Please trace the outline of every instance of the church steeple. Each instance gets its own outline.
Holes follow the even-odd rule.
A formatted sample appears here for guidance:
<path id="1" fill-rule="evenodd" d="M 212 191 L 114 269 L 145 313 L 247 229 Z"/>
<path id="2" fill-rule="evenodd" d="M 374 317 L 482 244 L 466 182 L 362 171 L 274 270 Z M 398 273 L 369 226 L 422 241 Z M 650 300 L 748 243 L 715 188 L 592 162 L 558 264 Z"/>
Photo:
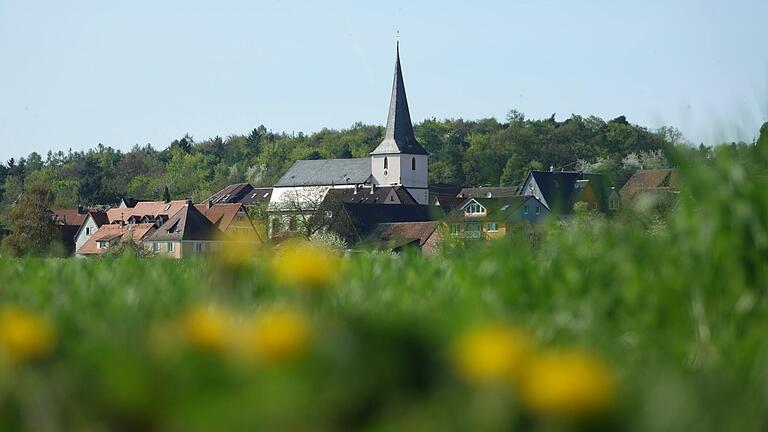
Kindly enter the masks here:
<path id="1" fill-rule="evenodd" d="M 384 139 L 379 145 L 371 154 L 396 154 L 398 153 L 420 155 L 428 155 L 427 151 L 418 143 L 414 135 L 406 94 L 400 60 L 399 41 L 397 43 L 397 51 L 393 84 L 386 131 Z"/>

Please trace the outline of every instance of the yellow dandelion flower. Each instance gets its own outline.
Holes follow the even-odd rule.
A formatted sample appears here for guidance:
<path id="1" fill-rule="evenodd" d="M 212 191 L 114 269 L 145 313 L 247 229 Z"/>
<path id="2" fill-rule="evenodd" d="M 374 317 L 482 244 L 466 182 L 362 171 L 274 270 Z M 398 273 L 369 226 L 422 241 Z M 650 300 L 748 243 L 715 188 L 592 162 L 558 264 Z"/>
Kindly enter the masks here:
<path id="1" fill-rule="evenodd" d="M 600 414 L 609 409 L 616 397 L 616 384 L 611 370 L 602 360 L 587 352 L 576 350 L 553 351 L 540 354 L 531 359 L 530 365 L 526 369 L 521 387 L 521 399 L 530 410 L 540 415 L 556 417 L 585 417 Z"/>
<path id="2" fill-rule="evenodd" d="M 191 308 L 183 317 L 181 324 L 181 328 L 186 340 L 193 346 L 200 349 L 210 351 L 220 351 L 226 348 L 232 330 L 231 323 L 231 318 L 229 314 L 217 307 L 199 305 Z"/>
<path id="3" fill-rule="evenodd" d="M 341 258 L 329 249 L 302 241 L 291 241 L 285 243 L 273 258 L 271 268 L 276 281 L 287 285 L 314 288 L 321 288 L 329 285 L 338 277 L 341 264 Z"/>
<path id="4" fill-rule="evenodd" d="M 468 380 L 475 383 L 502 382 L 514 381 L 522 369 L 533 348 L 531 340 L 525 332 L 511 326 L 501 323 L 488 323 L 471 328 L 459 337 L 455 345 L 454 354 L 454 363 L 459 373 Z"/>
<path id="5" fill-rule="evenodd" d="M 6 356 L 9 360 L 15 363 L 24 363 L 47 357 L 55 347 L 56 341 L 53 327 L 47 319 L 24 309 L 13 307 L 0 311 L 0 355 Z"/>
<path id="6" fill-rule="evenodd" d="M 245 323 L 243 338 L 244 344 L 244 352 L 248 358 L 272 363 L 288 361 L 298 358 L 308 350 L 311 338 L 311 332 L 309 320 L 299 311 L 286 308 L 273 308 L 260 313 Z"/>

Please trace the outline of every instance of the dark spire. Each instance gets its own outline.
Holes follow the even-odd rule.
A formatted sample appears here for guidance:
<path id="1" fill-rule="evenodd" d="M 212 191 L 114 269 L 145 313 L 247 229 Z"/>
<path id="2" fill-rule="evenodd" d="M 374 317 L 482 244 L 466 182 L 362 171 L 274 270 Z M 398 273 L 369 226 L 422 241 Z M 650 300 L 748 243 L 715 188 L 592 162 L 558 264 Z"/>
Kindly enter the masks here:
<path id="1" fill-rule="evenodd" d="M 418 154 L 429 154 L 415 139 L 406 94 L 400 60 L 399 41 L 397 43 L 397 52 L 392 92 L 385 136 L 383 140 L 375 150 L 370 154 L 391 154 L 395 153 Z"/>

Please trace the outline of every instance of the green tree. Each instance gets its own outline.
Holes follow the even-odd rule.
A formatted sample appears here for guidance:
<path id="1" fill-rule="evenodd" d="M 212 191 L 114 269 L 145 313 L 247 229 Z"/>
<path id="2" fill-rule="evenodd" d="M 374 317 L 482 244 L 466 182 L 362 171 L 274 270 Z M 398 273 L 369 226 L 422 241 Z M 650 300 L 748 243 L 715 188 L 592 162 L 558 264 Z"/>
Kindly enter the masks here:
<path id="1" fill-rule="evenodd" d="M 514 155 L 508 159 L 501 177 L 500 184 L 502 186 L 515 186 L 519 184 L 525 175 L 522 164 L 520 162 L 518 157 Z"/>
<path id="2" fill-rule="evenodd" d="M 50 210 L 55 198 L 49 187 L 41 184 L 32 184 L 25 189 L 17 205 L 11 210 L 9 218 L 9 227 L 12 233 L 4 242 L 4 247 L 12 256 L 44 256 L 49 255 L 57 249 L 58 234 Z"/>

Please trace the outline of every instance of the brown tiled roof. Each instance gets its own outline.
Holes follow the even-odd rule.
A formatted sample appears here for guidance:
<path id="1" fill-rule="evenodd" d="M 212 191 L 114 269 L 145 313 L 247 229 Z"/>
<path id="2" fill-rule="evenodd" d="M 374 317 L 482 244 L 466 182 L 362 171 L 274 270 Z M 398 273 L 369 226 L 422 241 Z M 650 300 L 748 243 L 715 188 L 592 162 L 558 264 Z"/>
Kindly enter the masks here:
<path id="1" fill-rule="evenodd" d="M 174 215 L 186 205 L 187 200 L 174 200 L 167 203 L 160 201 L 154 201 L 138 202 L 135 207 L 129 208 L 112 208 L 107 211 L 107 217 L 110 223 L 118 221 L 126 221 L 132 216 L 142 217 L 147 215 L 155 217 L 159 215 L 165 215 L 169 217 Z"/>
<path id="2" fill-rule="evenodd" d="M 88 212 L 81 212 L 77 209 L 59 209 L 53 210 L 56 220 L 56 224 L 61 225 L 65 225 L 80 226 L 86 220 Z"/>
<path id="3" fill-rule="evenodd" d="M 110 223 L 106 212 L 104 211 L 89 211 L 89 213 L 94 220 L 94 221 L 98 228 L 102 225 Z"/>
<path id="4" fill-rule="evenodd" d="M 89 238 L 77 252 L 80 255 L 100 255 L 108 251 L 107 250 L 98 248 L 97 242 L 103 240 L 112 240 L 118 238 L 125 242 L 129 237 L 125 235 L 130 234 L 130 238 L 137 244 L 140 244 L 149 233 L 155 228 L 155 224 L 104 224 Z"/>
<path id="5" fill-rule="evenodd" d="M 176 241 L 195 240 L 199 241 L 212 240 L 216 240 L 220 238 L 222 233 L 214 224 L 193 205 L 186 205 L 148 237 L 147 241 Z"/>
<path id="6" fill-rule="evenodd" d="M 418 242 L 419 245 L 423 245 L 439 226 L 441 222 L 435 221 L 428 222 L 408 222 L 380 224 L 369 234 L 368 239 L 381 247 L 390 248 L 395 248 L 407 244 Z"/>
<path id="7" fill-rule="evenodd" d="M 207 204 L 198 204 L 194 207 L 203 214 L 209 221 L 215 225 L 222 231 L 226 231 L 239 212 L 244 209 L 243 204 L 237 203 L 229 203 L 225 204 L 215 204 L 209 208 L 208 208 Z"/>
<path id="8" fill-rule="evenodd" d="M 661 188 L 668 188 L 671 190 L 676 190 L 677 184 L 677 171 L 674 169 L 658 169 L 654 170 L 640 170 L 636 172 L 632 176 L 621 189 L 619 193 L 624 200 L 632 197 L 637 193 L 646 190 L 653 190 Z"/>

